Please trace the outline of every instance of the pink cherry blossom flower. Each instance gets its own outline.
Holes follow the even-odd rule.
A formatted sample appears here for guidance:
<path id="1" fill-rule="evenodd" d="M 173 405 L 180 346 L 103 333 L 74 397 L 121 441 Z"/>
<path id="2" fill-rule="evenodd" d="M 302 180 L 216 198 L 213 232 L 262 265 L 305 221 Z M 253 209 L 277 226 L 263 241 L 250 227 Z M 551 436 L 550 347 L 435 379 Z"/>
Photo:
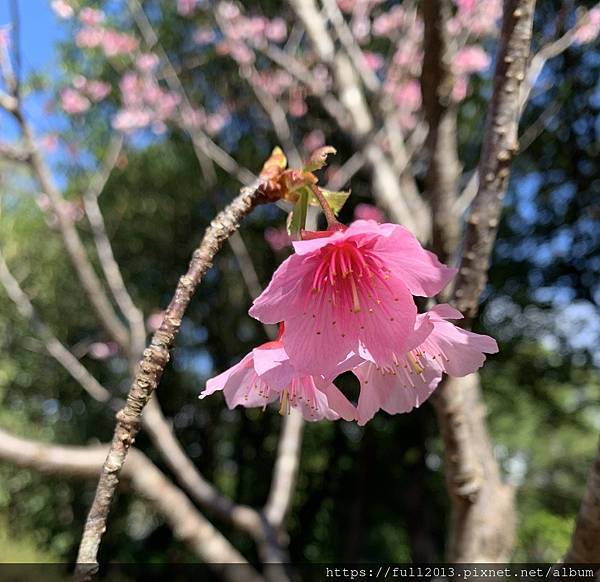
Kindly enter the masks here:
<path id="1" fill-rule="evenodd" d="M 212 43 L 215 41 L 216 35 L 214 30 L 210 28 L 198 28 L 193 35 L 193 39 L 196 44 L 201 45 L 207 45 Z"/>
<path id="2" fill-rule="evenodd" d="M 197 0 L 177 0 L 177 10 L 179 15 L 187 17 L 192 15 L 194 11 L 196 6 Z"/>
<path id="3" fill-rule="evenodd" d="M 104 34 L 103 28 L 86 26 L 77 32 L 75 38 L 76 45 L 80 48 L 95 48 L 101 45 Z"/>
<path id="4" fill-rule="evenodd" d="M 456 377 L 461 377 L 472 373 L 482 366 L 485 360 L 485 354 L 492 354 L 498 351 L 497 343 L 493 338 L 468 331 L 454 325 L 447 319 L 461 319 L 462 315 L 449 305 L 444 304 L 437 306 L 428 312 L 417 317 L 417 325 L 427 320 L 434 326 L 430 334 L 419 346 L 409 351 L 401 358 L 393 371 L 384 371 L 371 362 L 364 362 L 353 369 L 361 384 L 356 417 L 359 424 L 364 425 L 380 408 L 391 414 L 408 412 L 414 408 L 420 406 L 433 392 L 441 380 L 443 373 Z"/>
<path id="5" fill-rule="evenodd" d="M 316 129 L 309 132 L 304 138 L 302 142 L 302 147 L 305 152 L 311 153 L 320 148 L 325 146 L 325 135 L 321 129 Z"/>
<path id="6" fill-rule="evenodd" d="M 276 340 L 262 345 L 245 356 L 239 363 L 217 376 L 208 380 L 204 391 L 200 395 L 200 399 L 222 390 L 227 404 L 231 410 L 239 405 L 246 407 L 263 407 L 272 402 L 280 400 L 280 414 L 289 413 L 291 407 L 298 409 L 306 420 L 314 421 L 323 419 L 336 420 L 342 417 L 350 420 L 354 419 L 354 408 L 334 385 L 318 377 L 297 374 L 292 366 L 280 340 Z"/>
<path id="7" fill-rule="evenodd" d="M 452 98 L 456 103 L 463 101 L 467 97 L 468 91 L 468 81 L 465 75 L 461 75 L 455 79 L 454 85 L 452 89 Z"/>
<path id="8" fill-rule="evenodd" d="M 85 84 L 85 92 L 92 101 L 96 102 L 100 101 L 104 99 L 110 94 L 111 90 L 111 85 L 105 82 L 98 80 L 88 80 Z"/>
<path id="9" fill-rule="evenodd" d="M 285 322 L 286 331 L 283 341 L 292 364 L 299 372 L 329 376 L 350 353 L 355 353 L 385 369 L 394 369 L 398 356 L 419 345 L 430 331 L 427 322 L 415 331 L 417 311 L 412 295 L 433 296 L 445 287 L 456 271 L 441 264 L 434 254 L 423 249 L 415 237 L 403 227 L 391 224 L 378 224 L 373 221 L 357 220 L 346 229 L 323 233 L 313 239 L 293 242 L 295 252 L 276 271 L 268 287 L 255 301 L 249 314 L 265 323 Z"/>
<path id="10" fill-rule="evenodd" d="M 101 10 L 94 9 L 89 7 L 86 7 L 81 10 L 78 17 L 80 21 L 85 25 L 90 26 L 97 26 L 103 22 L 105 17 L 104 12 Z"/>
<path id="11" fill-rule="evenodd" d="M 354 220 L 371 220 L 376 222 L 381 223 L 385 221 L 385 215 L 380 209 L 375 206 L 371 204 L 363 203 L 359 203 L 354 210 Z"/>
<path id="12" fill-rule="evenodd" d="M 135 62 L 136 66 L 141 72 L 145 73 L 149 73 L 155 70 L 159 63 L 159 58 L 155 54 L 149 53 L 143 53 L 137 57 Z"/>
<path id="13" fill-rule="evenodd" d="M 467 46 L 459 50 L 452 61 L 454 69 L 457 74 L 468 74 L 481 72 L 488 68 L 490 62 L 490 58 L 481 46 L 474 45 Z"/>
<path id="14" fill-rule="evenodd" d="M 363 54 L 365 66 L 373 71 L 377 71 L 383 68 L 385 64 L 385 60 L 381 54 L 369 51 L 365 51 Z"/>
<path id="15" fill-rule="evenodd" d="M 265 229 L 264 236 L 265 240 L 273 251 L 280 251 L 286 248 L 291 245 L 291 240 L 286 227 L 277 228 L 269 227 Z"/>
<path id="16" fill-rule="evenodd" d="M 118 353 L 118 345 L 114 342 L 94 342 L 89 346 L 88 351 L 88 355 L 93 359 L 100 360 L 104 360 L 110 358 Z"/>
<path id="17" fill-rule="evenodd" d="M 106 57 L 110 58 L 116 56 L 130 53 L 137 49 L 139 41 L 133 36 L 109 29 L 105 29 L 101 39 L 101 47 Z"/>
<path id="18" fill-rule="evenodd" d="M 68 115 L 76 115 L 81 114 L 88 110 L 91 104 L 87 98 L 76 90 L 72 88 L 66 88 L 61 93 L 60 98 L 61 106 Z"/>
<path id="19" fill-rule="evenodd" d="M 64 19 L 71 19 L 74 15 L 74 11 L 71 5 L 67 1 L 63 0 L 53 0 L 51 3 L 51 7 L 54 12 L 59 18 Z"/>
<path id="20" fill-rule="evenodd" d="M 275 18 L 272 20 L 267 22 L 265 30 L 265 34 L 268 40 L 272 41 L 277 43 L 282 42 L 286 39 L 287 35 L 287 26 L 285 22 L 282 18 Z"/>
<path id="21" fill-rule="evenodd" d="M 160 311 L 156 311 L 152 313 L 147 317 L 146 322 L 146 327 L 150 332 L 154 332 L 159 329 L 162 324 L 164 317 L 165 313 L 164 309 Z"/>
<path id="22" fill-rule="evenodd" d="M 575 42 L 582 44 L 591 43 L 600 33 L 600 5 L 596 5 L 595 7 L 588 11 L 584 18 L 583 24 L 575 31 Z"/>

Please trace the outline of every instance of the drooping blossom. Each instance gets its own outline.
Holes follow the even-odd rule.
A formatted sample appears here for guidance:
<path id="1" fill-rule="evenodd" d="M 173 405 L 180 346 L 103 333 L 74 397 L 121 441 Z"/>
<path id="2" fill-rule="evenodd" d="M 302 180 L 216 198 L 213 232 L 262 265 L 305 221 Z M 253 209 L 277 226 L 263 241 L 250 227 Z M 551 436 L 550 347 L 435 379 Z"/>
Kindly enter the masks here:
<path id="1" fill-rule="evenodd" d="M 280 400 L 280 414 L 288 414 L 291 408 L 297 408 L 306 420 L 314 421 L 323 419 L 336 420 L 341 417 L 350 420 L 354 419 L 354 408 L 333 383 L 325 381 L 320 377 L 298 374 L 291 365 L 280 338 L 254 349 L 237 364 L 215 377 L 208 380 L 204 391 L 200 395 L 200 399 L 219 391 L 223 391 L 227 405 L 231 409 L 240 405 L 246 407 L 263 407 L 272 402 Z"/>
<path id="2" fill-rule="evenodd" d="M 61 91 L 60 98 L 61 106 L 68 115 L 76 115 L 81 114 L 88 110 L 91 104 L 87 98 L 78 91 L 72 88 L 67 88 Z"/>
<path id="3" fill-rule="evenodd" d="M 292 364 L 298 372 L 330 376 L 350 354 L 355 353 L 385 369 L 393 370 L 400 355 L 420 345 L 432 328 L 427 321 L 415 329 L 417 311 L 412 295 L 432 296 L 441 291 L 455 274 L 455 270 L 442 265 L 434 254 L 423 249 L 415 237 L 403 227 L 391 224 L 378 224 L 373 221 L 357 220 L 346 229 L 315 234 L 315 238 L 293 242 L 295 252 L 277 269 L 268 287 L 255 301 L 249 314 L 265 323 L 285 322 L 286 331 L 283 341 Z"/>
<path id="4" fill-rule="evenodd" d="M 486 354 L 496 353 L 498 348 L 495 340 L 489 336 L 477 334 L 456 326 L 448 320 L 462 318 L 462 314 L 450 306 L 443 304 L 435 307 L 427 313 L 417 316 L 417 325 L 427 319 L 433 326 L 432 331 L 423 342 L 400 358 L 394 370 L 383 370 L 371 362 L 363 362 L 352 370 L 362 384 L 357 407 L 356 420 L 363 426 L 380 408 L 391 414 L 405 413 L 422 404 L 433 392 L 441 380 L 443 373 L 456 377 L 462 377 L 474 372 L 484 364 Z"/>

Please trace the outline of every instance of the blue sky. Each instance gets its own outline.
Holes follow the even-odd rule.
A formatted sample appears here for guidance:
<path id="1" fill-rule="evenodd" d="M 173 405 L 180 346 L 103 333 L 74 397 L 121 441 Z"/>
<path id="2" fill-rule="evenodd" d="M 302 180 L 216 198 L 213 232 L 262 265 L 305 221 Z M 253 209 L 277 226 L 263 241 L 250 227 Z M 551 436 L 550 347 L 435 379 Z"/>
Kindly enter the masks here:
<path id="1" fill-rule="evenodd" d="M 64 37 L 66 30 L 55 16 L 50 7 L 50 0 L 18 0 L 21 20 L 21 48 L 23 64 L 25 74 L 34 70 L 40 70 L 47 73 L 51 73 L 55 61 L 54 44 Z M 10 0 L 0 0 L 0 27 L 10 23 Z"/>

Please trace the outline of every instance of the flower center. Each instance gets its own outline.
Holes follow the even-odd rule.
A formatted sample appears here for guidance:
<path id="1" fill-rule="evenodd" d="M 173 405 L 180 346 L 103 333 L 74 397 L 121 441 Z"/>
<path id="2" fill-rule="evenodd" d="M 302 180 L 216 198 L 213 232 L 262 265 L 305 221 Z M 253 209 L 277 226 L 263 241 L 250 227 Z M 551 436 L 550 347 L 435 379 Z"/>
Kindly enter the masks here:
<path id="1" fill-rule="evenodd" d="M 320 263 L 315 272 L 312 284 L 313 293 L 323 292 L 329 295 L 333 305 L 348 308 L 352 313 L 360 312 L 368 298 L 378 302 L 373 285 L 375 278 L 382 280 L 387 278 L 386 270 L 381 262 L 372 251 L 365 247 L 357 247 L 355 243 L 350 241 L 334 245 L 329 245 L 321 251 Z"/>

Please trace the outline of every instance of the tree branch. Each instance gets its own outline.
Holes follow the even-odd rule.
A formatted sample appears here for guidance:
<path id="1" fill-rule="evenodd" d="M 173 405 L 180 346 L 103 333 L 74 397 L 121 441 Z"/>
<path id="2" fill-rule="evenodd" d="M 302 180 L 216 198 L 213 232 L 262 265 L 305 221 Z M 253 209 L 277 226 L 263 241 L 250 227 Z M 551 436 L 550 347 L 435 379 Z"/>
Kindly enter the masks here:
<path id="1" fill-rule="evenodd" d="M 295 410 L 291 410 L 284 420 L 279 442 L 276 461 L 268 499 L 264 509 L 265 516 L 270 524 L 276 528 L 280 528 L 290 507 L 295 486 L 301 451 L 302 435 L 304 424 L 301 414 Z"/>
<path id="2" fill-rule="evenodd" d="M 136 363 L 145 346 L 146 333 L 143 313 L 135 304 L 127 289 L 119 266 L 114 255 L 111 242 L 108 237 L 103 215 L 99 206 L 98 199 L 108 180 L 118 160 L 122 147 L 123 139 L 119 136 L 113 138 L 109 146 L 106 159 L 100 172 L 94 176 L 83 196 L 84 208 L 91 227 L 100 264 L 108 285 L 119 308 L 128 321 L 131 335 L 131 344 L 129 352 L 132 363 Z"/>
<path id="3" fill-rule="evenodd" d="M 214 526 L 200 514 L 183 493 L 140 451 L 133 449 L 130 453 L 128 462 L 121 476 L 160 513 L 173 530 L 175 536 L 183 542 L 202 560 L 210 564 L 213 570 L 231 582 L 241 582 L 247 580 L 258 582 L 262 579 L 244 558 Z M 108 449 L 108 445 L 78 447 L 50 445 L 17 437 L 0 428 L 0 460 L 21 467 L 48 474 L 82 478 L 97 478 Z"/>
<path id="4" fill-rule="evenodd" d="M 102 470 L 96 493 L 85 527 L 77 560 L 78 564 L 97 565 L 97 554 L 120 473 L 128 451 L 139 429 L 142 411 L 159 382 L 170 356 L 170 352 L 181 325 L 182 318 L 204 274 L 211 265 L 213 258 L 223 243 L 237 228 L 240 220 L 248 214 L 257 202 L 257 186 L 242 189 L 239 196 L 213 220 L 206 231 L 201 244 L 194 253 L 186 274 L 180 278 L 174 295 L 165 313 L 163 323 L 153 337 L 150 345 L 145 351 L 130 389 L 125 407 L 117 415 L 117 422 L 109 453 Z M 79 572 L 84 579 L 93 575 L 97 569 L 80 568 Z"/>
<path id="5" fill-rule="evenodd" d="M 448 560 L 457 562 L 506 561 L 513 544 L 514 530 L 514 505 L 511 491 L 501 481 L 485 424 L 485 411 L 476 377 L 472 375 L 462 379 L 448 378 L 438 389 L 433 400 L 445 445 L 446 475 L 452 508 L 448 550 Z M 529 52 L 535 0 L 505 0 L 503 20 L 497 52 L 493 94 L 488 111 L 479 169 L 479 186 L 467 224 L 461 263 L 453 294 L 454 304 L 466 315 L 466 326 L 477 312 L 479 298 L 486 282 L 489 263 L 509 174 L 509 164 L 517 148 L 517 134 L 520 104 L 519 89 L 525 73 Z"/>
<path id="6" fill-rule="evenodd" d="M 421 79 L 421 85 L 425 115 L 428 125 L 428 131 L 426 143 L 429 159 L 426 176 L 426 191 L 430 204 L 432 216 L 432 247 L 443 262 L 448 262 L 454 254 L 458 243 L 459 223 L 454 213 L 454 204 L 457 194 L 457 186 L 460 168 L 456 130 L 456 109 L 451 97 L 454 81 L 450 65 L 452 60 L 447 37 L 446 24 L 450 17 L 451 11 L 449 0 L 424 0 L 422 6 L 424 29 L 424 55 Z"/>

